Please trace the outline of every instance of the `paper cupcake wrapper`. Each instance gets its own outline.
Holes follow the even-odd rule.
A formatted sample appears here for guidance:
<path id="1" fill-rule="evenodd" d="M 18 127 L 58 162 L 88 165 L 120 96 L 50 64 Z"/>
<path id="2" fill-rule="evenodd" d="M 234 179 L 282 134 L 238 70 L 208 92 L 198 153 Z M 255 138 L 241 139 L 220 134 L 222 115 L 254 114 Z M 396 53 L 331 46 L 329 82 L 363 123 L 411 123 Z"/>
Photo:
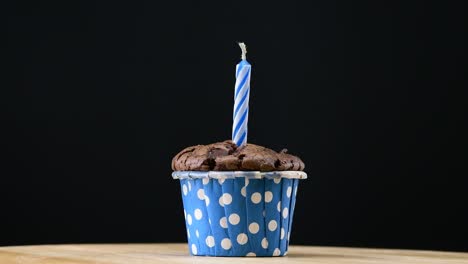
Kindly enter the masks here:
<path id="1" fill-rule="evenodd" d="M 282 256 L 287 253 L 299 179 L 307 178 L 304 172 L 274 172 L 269 173 L 251 172 L 183 172 L 174 172 L 173 177 L 180 180 L 186 222 L 189 250 L 192 255 L 221 256 Z"/>

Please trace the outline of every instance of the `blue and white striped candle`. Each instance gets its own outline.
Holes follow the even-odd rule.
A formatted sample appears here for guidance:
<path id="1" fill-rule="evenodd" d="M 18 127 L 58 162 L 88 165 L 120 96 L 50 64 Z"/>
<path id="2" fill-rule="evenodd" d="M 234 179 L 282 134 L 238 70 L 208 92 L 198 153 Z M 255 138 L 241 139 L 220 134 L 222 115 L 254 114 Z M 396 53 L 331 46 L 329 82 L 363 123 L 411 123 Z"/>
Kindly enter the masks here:
<path id="1" fill-rule="evenodd" d="M 232 140 L 239 146 L 245 145 L 247 142 L 247 131 L 249 104 L 250 85 L 251 67 L 250 63 L 246 59 L 246 54 L 247 52 L 245 43 L 238 43 L 242 51 L 241 62 L 237 64 L 236 69 L 236 74 L 235 93 L 232 134 Z"/>

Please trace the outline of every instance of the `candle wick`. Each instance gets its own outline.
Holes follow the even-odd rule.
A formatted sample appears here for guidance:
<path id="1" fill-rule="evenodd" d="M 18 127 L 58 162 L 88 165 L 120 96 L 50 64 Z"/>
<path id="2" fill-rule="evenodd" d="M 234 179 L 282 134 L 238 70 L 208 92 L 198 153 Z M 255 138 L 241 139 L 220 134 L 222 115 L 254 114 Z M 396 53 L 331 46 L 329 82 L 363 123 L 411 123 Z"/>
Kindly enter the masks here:
<path id="1" fill-rule="evenodd" d="M 247 47 L 246 47 L 245 43 L 241 42 L 238 43 L 242 51 L 241 58 L 242 60 L 246 60 Z"/>

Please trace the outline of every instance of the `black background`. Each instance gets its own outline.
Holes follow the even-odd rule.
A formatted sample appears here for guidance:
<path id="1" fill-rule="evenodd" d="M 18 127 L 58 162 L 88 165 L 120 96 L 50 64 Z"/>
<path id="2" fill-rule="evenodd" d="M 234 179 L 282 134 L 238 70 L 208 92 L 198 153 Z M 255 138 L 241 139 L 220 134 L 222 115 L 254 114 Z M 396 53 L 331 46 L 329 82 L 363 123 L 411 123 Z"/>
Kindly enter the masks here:
<path id="1" fill-rule="evenodd" d="M 290 1 L 191 1 L 120 1 L 87 3 L 70 1 L 25 3 L 12 1 L 3 7 L 2 42 L 3 85 L 0 89 L 1 138 L 0 245 L 51 243 L 125 242 L 185 242 L 185 232 L 179 184 L 170 177 L 170 159 L 183 147 L 229 139 L 233 104 L 234 69 L 240 55 L 236 41 L 246 41 L 249 50 L 248 59 L 253 65 L 250 102 L 249 141 L 279 150 L 285 146 L 304 160 L 309 177 L 300 187 L 292 239 L 293 244 L 406 248 L 468 251 L 467 182 L 464 109 L 466 104 L 465 16 L 463 5 L 444 1 L 434 4 L 423 1 L 406 1 L 403 5 L 390 1 L 311 1 L 307 4 Z"/>

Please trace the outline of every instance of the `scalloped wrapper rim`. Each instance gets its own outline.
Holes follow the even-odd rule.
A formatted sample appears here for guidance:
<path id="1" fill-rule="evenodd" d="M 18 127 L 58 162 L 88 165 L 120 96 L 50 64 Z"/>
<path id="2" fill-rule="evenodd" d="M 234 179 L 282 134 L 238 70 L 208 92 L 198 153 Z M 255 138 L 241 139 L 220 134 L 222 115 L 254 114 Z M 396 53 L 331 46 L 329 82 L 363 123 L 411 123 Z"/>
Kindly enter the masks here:
<path id="1" fill-rule="evenodd" d="M 265 178 L 270 179 L 284 178 L 293 179 L 307 179 L 307 174 L 302 171 L 273 171 L 269 172 L 251 171 L 174 171 L 172 174 L 173 179 L 198 179 L 202 178 L 219 179 L 233 179 L 238 178 L 261 179 Z"/>

